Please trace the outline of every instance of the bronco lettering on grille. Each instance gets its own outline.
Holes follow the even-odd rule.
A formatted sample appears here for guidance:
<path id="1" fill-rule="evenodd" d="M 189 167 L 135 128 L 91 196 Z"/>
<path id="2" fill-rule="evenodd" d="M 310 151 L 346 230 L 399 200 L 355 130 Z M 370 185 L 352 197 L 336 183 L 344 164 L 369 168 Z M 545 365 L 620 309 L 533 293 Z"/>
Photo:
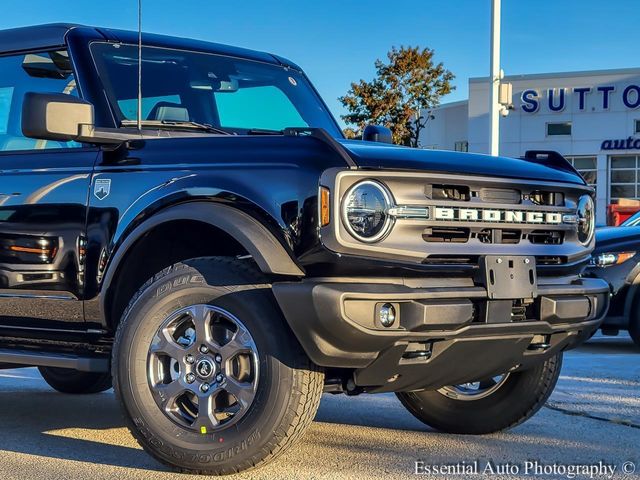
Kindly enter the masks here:
<path id="1" fill-rule="evenodd" d="M 446 221 L 480 221 L 489 222 L 535 224 L 563 224 L 563 214 L 552 212 L 512 210 L 490 209 L 463 208 L 450 207 L 434 207 L 434 219 Z"/>

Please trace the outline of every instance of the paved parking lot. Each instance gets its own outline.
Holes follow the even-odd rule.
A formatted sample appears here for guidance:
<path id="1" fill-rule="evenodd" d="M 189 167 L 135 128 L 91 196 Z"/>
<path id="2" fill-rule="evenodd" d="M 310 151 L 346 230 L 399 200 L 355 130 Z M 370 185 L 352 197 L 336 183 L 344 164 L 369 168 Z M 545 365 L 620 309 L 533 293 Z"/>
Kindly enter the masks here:
<path id="1" fill-rule="evenodd" d="M 617 466 L 613 478 L 640 478 L 640 353 L 627 338 L 596 338 L 580 349 L 567 355 L 560 382 L 547 407 L 527 423 L 509 432 L 482 437 L 468 437 L 439 434 L 422 425 L 405 412 L 393 395 L 347 397 L 325 395 L 315 422 L 301 443 L 286 456 L 267 468 L 242 475 L 243 479 L 411 478 L 418 459 L 431 466 L 478 461 L 481 471 L 490 460 L 496 468 L 518 468 L 519 474 L 497 474 L 494 478 L 532 478 L 525 474 L 526 461 L 539 462 L 538 466 L 603 463 Z M 33 369 L 0 371 L 0 479 L 158 479 L 183 479 L 191 477 L 170 473 L 142 452 L 124 427 L 111 392 L 82 398 L 59 394 L 50 390 Z M 623 474 L 621 470 L 626 461 L 638 466 L 638 474 Z M 566 478 L 556 473 L 547 478 Z"/>

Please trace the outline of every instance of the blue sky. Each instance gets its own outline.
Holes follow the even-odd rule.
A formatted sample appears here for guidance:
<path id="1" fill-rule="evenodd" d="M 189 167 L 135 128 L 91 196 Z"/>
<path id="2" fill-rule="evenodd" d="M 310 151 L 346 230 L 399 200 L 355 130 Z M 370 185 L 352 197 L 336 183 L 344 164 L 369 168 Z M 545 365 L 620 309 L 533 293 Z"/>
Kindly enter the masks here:
<path id="1" fill-rule="evenodd" d="M 226 2 L 217 0 L 143 0 L 144 10 L 143 28 L 147 31 L 196 38 L 268 51 L 287 57 L 304 67 L 336 116 L 344 112 L 336 98 L 348 90 L 350 82 L 373 77 L 373 61 L 384 56 L 391 46 L 410 45 L 426 46 L 435 49 L 437 58 L 456 75 L 456 90 L 443 101 L 467 99 L 467 81 L 469 77 L 485 76 L 488 72 L 490 0 L 370 0 L 366 2 L 342 0 L 247 0 Z M 634 0 L 503 0 L 502 65 L 506 74 L 515 74 L 633 67 L 640 65 L 640 13 Z M 137 0 L 4 0 L 0 29 L 37 23 L 64 21 L 131 29 L 136 29 Z"/>

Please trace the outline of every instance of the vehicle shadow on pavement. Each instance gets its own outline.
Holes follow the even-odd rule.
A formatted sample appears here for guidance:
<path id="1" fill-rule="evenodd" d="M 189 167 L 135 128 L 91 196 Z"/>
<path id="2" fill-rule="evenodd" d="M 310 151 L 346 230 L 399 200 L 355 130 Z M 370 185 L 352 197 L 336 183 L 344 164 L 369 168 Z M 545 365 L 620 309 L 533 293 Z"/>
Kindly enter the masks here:
<path id="1" fill-rule="evenodd" d="M 317 422 L 331 423 L 380 428 L 387 428 L 397 430 L 419 432 L 427 431 L 432 432 L 436 431 L 416 419 L 402 407 L 400 402 L 394 394 L 360 395 L 356 401 L 350 401 L 346 396 L 325 394 L 315 420 Z M 398 416 L 398 409 L 403 413 Z"/>
<path id="2" fill-rule="evenodd" d="M 579 347 L 577 351 L 585 353 L 616 354 L 614 355 L 640 355 L 640 347 L 636 346 L 633 342 L 624 338 L 612 338 L 600 337 Z"/>
<path id="3" fill-rule="evenodd" d="M 8 386 L 0 370 L 0 430 L 5 441 L 0 444 L 0 460 L 5 452 L 10 452 L 75 461 L 162 471 L 166 469 L 144 453 L 131 436 L 122 432 L 125 425 L 112 391 L 100 394 L 79 396 L 62 394 L 51 390 L 31 370 L 27 370 L 23 379 L 20 370 L 14 370 L 16 376 Z"/>
<path id="4" fill-rule="evenodd" d="M 349 458 L 349 470 L 352 474 L 363 465 L 371 472 L 397 472 L 399 478 L 410 478 L 416 461 L 421 460 L 432 465 L 479 461 L 481 463 L 489 461 L 522 465 L 527 461 L 540 459 L 550 463 L 555 461 L 567 463 L 575 462 L 589 464 L 602 458 L 619 465 L 625 461 L 638 460 L 637 450 L 631 447 L 638 430 L 583 418 L 577 418 L 544 408 L 526 423 L 509 431 L 481 436 L 451 435 L 437 432 L 419 423 L 414 423 L 413 418 L 398 404 L 393 406 L 394 397 L 374 396 L 381 401 L 377 405 L 363 397 L 354 401 L 341 397 L 329 398 L 325 395 L 314 426 L 306 436 L 303 449 L 309 441 L 316 456 L 325 452 L 339 452 Z M 355 409 L 361 412 L 354 417 Z"/>

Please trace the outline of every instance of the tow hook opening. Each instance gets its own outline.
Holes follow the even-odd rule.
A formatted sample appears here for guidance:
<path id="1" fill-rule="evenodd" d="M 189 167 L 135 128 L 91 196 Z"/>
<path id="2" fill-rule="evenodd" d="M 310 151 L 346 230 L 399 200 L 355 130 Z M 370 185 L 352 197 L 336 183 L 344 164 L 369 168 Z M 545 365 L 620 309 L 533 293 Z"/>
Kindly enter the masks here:
<path id="1" fill-rule="evenodd" d="M 531 351 L 544 351 L 551 347 L 550 340 L 550 335 L 535 335 L 527 349 Z"/>
<path id="2" fill-rule="evenodd" d="M 425 361 L 430 359 L 432 355 L 433 342 L 413 342 L 409 343 L 402 357 L 404 360 L 415 361 Z"/>

